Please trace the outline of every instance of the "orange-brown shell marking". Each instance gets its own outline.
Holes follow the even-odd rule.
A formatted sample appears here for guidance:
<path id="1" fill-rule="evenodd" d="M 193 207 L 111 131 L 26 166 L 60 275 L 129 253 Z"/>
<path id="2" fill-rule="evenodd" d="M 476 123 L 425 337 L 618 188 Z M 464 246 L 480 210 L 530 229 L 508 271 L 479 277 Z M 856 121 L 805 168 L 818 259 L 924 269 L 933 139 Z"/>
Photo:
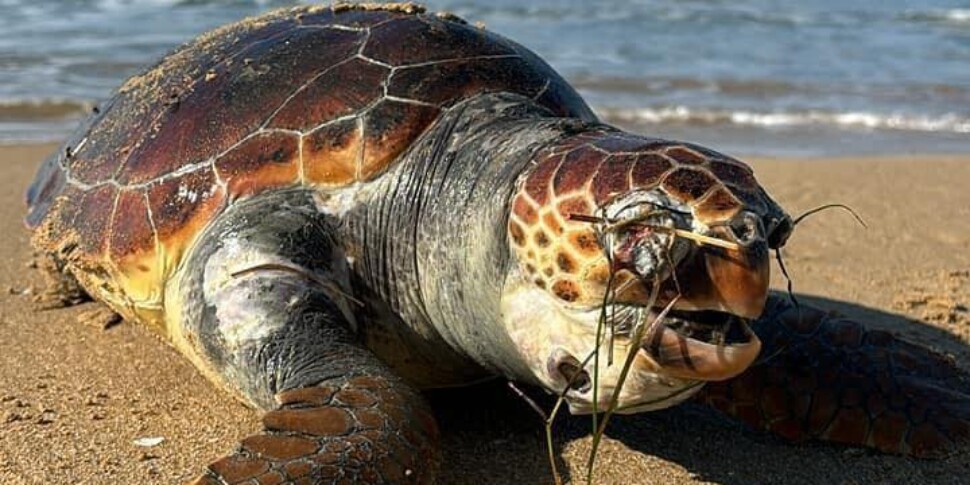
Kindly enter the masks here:
<path id="1" fill-rule="evenodd" d="M 479 93 L 504 91 L 530 97 L 559 115 L 595 119 L 580 97 L 548 66 L 523 47 L 452 17 L 430 16 L 417 7 L 377 9 L 344 5 L 337 7 L 303 7 L 282 10 L 218 29 L 176 50 L 148 71 L 129 80 L 77 133 L 64 150 L 45 162 L 28 193 L 28 225 L 34 229 L 33 245 L 78 279 L 85 289 L 127 317 L 150 319 L 161 309 L 164 284 L 203 228 L 236 200 L 279 188 L 305 186 L 329 191 L 378 177 L 447 107 Z"/>
<path id="2" fill-rule="evenodd" d="M 582 307 L 598 305 L 602 300 L 610 273 L 607 259 L 590 223 L 570 219 L 571 214 L 595 216 L 598 209 L 618 195 L 633 190 L 647 190 L 658 188 L 689 206 L 698 222 L 708 225 L 730 219 L 750 201 L 757 204 L 764 196 L 749 167 L 731 158 L 691 145 L 646 138 L 618 132 L 595 131 L 574 136 L 539 154 L 536 165 L 525 178 L 513 200 L 509 224 L 510 243 L 528 279 L 551 292 L 561 300 Z M 629 292 L 618 299 L 644 300 L 644 289 L 639 285 L 628 285 Z M 622 269 L 614 275 L 614 287 L 621 287 L 635 276 Z"/>

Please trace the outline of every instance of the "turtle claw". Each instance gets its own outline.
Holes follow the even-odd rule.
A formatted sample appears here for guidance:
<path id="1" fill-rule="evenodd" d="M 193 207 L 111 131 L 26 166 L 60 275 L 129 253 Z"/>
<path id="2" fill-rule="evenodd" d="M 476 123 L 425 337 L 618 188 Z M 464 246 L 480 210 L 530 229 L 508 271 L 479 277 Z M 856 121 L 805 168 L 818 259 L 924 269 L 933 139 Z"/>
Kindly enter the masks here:
<path id="1" fill-rule="evenodd" d="M 263 417 L 264 432 L 243 439 L 239 448 L 235 452 L 208 465 L 206 472 L 190 484 L 207 485 L 303 483 L 312 484 L 343 481 L 372 484 L 392 483 L 415 484 L 431 482 L 436 471 L 437 458 L 436 453 L 437 429 L 432 417 L 422 408 L 423 400 L 401 384 L 374 377 L 356 377 L 338 386 L 322 386 L 285 391 L 276 396 L 280 406 Z"/>
<path id="2" fill-rule="evenodd" d="M 123 317 L 106 306 L 99 304 L 95 304 L 93 308 L 88 309 L 78 314 L 77 319 L 78 323 L 100 330 L 106 330 L 122 322 Z"/>
<path id="3" fill-rule="evenodd" d="M 736 378 L 708 385 L 699 395 L 700 400 L 760 430 L 770 431 L 793 441 L 822 440 L 849 445 L 870 447 L 886 453 L 926 458 L 941 457 L 970 443 L 970 379 L 948 359 L 930 350 L 896 338 L 886 331 L 865 329 L 860 323 L 805 306 L 798 308 L 780 298 L 773 298 L 765 315 L 755 326 L 764 344 L 764 359 Z"/>

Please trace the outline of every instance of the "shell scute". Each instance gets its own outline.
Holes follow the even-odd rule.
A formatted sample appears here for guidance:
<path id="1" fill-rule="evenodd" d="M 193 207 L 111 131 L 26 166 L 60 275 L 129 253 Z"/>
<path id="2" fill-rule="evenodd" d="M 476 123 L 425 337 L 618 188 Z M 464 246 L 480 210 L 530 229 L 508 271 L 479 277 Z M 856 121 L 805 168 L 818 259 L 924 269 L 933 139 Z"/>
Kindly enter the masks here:
<path id="1" fill-rule="evenodd" d="M 395 72 L 388 87 L 388 95 L 416 100 L 441 106 L 447 105 L 466 94 L 500 90 L 506 86 L 516 86 L 516 91 L 528 97 L 536 96 L 545 84 L 546 79 L 535 75 L 521 58 L 513 57 L 489 59 L 483 63 L 481 58 L 473 58 L 439 62 L 401 69 Z"/>
<path id="2" fill-rule="evenodd" d="M 111 232 L 108 239 L 109 243 L 108 258 L 114 262 L 119 262 L 130 256 L 143 252 L 148 248 L 153 248 L 156 240 L 156 236 L 149 217 L 147 203 L 144 192 L 139 189 L 123 189 L 119 192 L 117 205 L 111 219 Z"/>
<path id="3" fill-rule="evenodd" d="M 369 111 L 364 122 L 363 158 L 359 175 L 361 180 L 367 180 L 386 169 L 411 143 L 419 135 L 433 122 L 440 112 L 440 108 L 386 99 Z"/>
<path id="4" fill-rule="evenodd" d="M 550 75 L 547 82 L 533 99 L 539 104 L 551 110 L 551 112 L 557 116 L 566 117 L 575 117 L 588 120 L 595 119 L 595 116 L 588 106 L 577 102 L 576 98 L 569 95 L 572 90 L 558 75 Z"/>
<path id="5" fill-rule="evenodd" d="M 386 22 L 373 28 L 368 42 L 362 53 L 366 57 L 395 66 L 402 66 L 406 65 L 485 56 L 512 55 L 516 52 L 508 46 L 506 42 L 496 42 L 495 36 L 481 29 L 458 23 L 420 17 L 418 21 L 396 21 Z M 400 39 L 408 39 L 406 43 L 402 43 Z"/>
<path id="6" fill-rule="evenodd" d="M 272 118 L 266 125 L 270 128 L 276 128 L 301 131 L 311 131 L 322 121 L 332 120 L 358 113 L 383 95 L 383 85 L 390 71 L 388 68 L 357 58 L 351 58 L 323 70 L 321 74 L 298 91 Z"/>
<path id="7" fill-rule="evenodd" d="M 344 10 L 337 12 L 331 8 L 324 6 L 322 7 L 312 7 L 308 10 L 300 11 L 298 8 L 295 18 L 300 25 L 309 26 L 318 26 L 329 27 L 339 20 L 339 25 L 359 29 L 364 29 L 376 26 L 402 17 L 399 12 L 388 10 L 363 9 L 355 10 Z"/>
<path id="8" fill-rule="evenodd" d="M 143 101 L 137 98 L 137 93 L 121 92 L 112 102 L 107 115 L 101 115 L 97 121 L 98 135 L 89 137 L 82 136 L 70 147 L 71 157 L 64 154 L 63 163 L 70 175 L 71 179 L 83 184 L 94 185 L 106 181 L 115 175 L 129 155 L 144 141 L 136 134 L 149 131 L 156 116 L 156 106 L 145 106 Z M 167 94 L 161 101 L 162 106 L 170 101 Z M 116 112 L 132 113 L 130 115 L 112 115 Z M 166 92 L 175 92 L 173 88 Z"/>
<path id="9" fill-rule="evenodd" d="M 122 189 L 119 194 L 117 206 L 111 220 L 111 231 L 108 244 L 107 256 L 120 287 L 124 288 L 127 299 L 142 304 L 158 304 L 161 291 L 152 283 L 162 278 L 157 247 L 157 236 L 148 213 L 146 194 L 140 189 Z"/>
<path id="10" fill-rule="evenodd" d="M 273 188 L 298 184 L 300 168 L 299 137 L 291 133 L 267 132 L 255 135 L 247 139 L 215 161 L 215 171 L 225 183 L 228 191 L 233 199 L 255 194 Z"/>
<path id="11" fill-rule="evenodd" d="M 70 174 L 72 179 L 83 184 L 96 185 L 111 178 L 117 170 L 126 155 L 131 151 L 130 147 L 123 147 L 116 153 L 99 150 L 97 146 L 98 140 L 84 140 L 82 145 L 66 150 L 71 153 L 61 153 L 63 165 Z M 147 120 L 134 121 L 134 126 L 129 126 L 130 129 L 138 129 L 147 125 Z M 119 126 L 119 130 L 124 128 Z"/>
<path id="12" fill-rule="evenodd" d="M 28 195 L 28 224 L 35 228 L 33 244 L 68 272 L 77 273 L 82 285 L 105 298 L 113 308 L 150 300 L 158 313 L 157 299 L 185 250 L 220 211 L 237 199 L 279 187 L 301 184 L 322 190 L 372 179 L 382 173 L 426 130 L 446 107 L 485 91 L 502 91 L 535 98 L 557 114 L 595 121 L 595 116 L 572 88 L 539 58 L 517 44 L 461 22 L 418 13 L 414 8 L 387 7 L 307 6 L 278 11 L 211 31 L 173 52 L 149 69 L 127 81 L 101 111 L 81 126 L 69 145 L 75 153 L 55 155 L 39 172 Z"/>
<path id="13" fill-rule="evenodd" d="M 303 137 L 302 146 L 302 158 L 304 177 L 307 183 L 329 186 L 346 185 L 356 178 L 358 161 L 362 158 L 363 140 L 362 124 L 359 119 L 348 119 L 329 124 Z"/>
<path id="14" fill-rule="evenodd" d="M 73 180 L 90 185 L 106 181 L 109 173 L 128 179 L 123 164 L 141 146 L 154 138 L 163 118 L 167 113 L 181 111 L 181 97 L 191 93 L 191 87 L 205 78 L 206 74 L 224 64 L 230 63 L 239 52 L 271 41 L 273 37 L 294 27 L 292 20 L 278 12 L 256 21 L 242 22 L 216 29 L 177 49 L 143 73 L 129 79 L 120 87 L 116 96 L 102 106 L 99 114 L 90 118 L 77 130 L 74 145 L 86 140 L 85 145 L 77 151 L 66 166 Z M 162 173 L 148 173 L 141 180 L 146 180 Z"/>
<path id="15" fill-rule="evenodd" d="M 29 228 L 34 228 L 41 222 L 58 195 L 63 191 L 67 181 L 66 173 L 59 163 L 59 155 L 55 154 L 46 160 L 40 168 L 34 182 L 29 188 L 26 194 L 26 199 L 29 209 L 25 221 Z"/>
<path id="16" fill-rule="evenodd" d="M 314 30 L 296 29 L 271 42 L 259 43 L 235 54 L 233 62 L 224 62 L 208 71 L 182 92 L 175 93 L 176 100 L 158 119 L 151 137 L 130 155 L 117 178 L 124 183 L 147 182 L 161 174 L 172 172 L 188 162 L 204 160 L 231 147 L 244 137 L 258 129 L 266 120 L 268 110 L 282 105 L 288 96 L 315 76 L 316 71 L 305 66 L 308 56 L 314 56 L 313 62 L 329 67 L 351 56 L 362 39 L 362 33 L 337 30 L 324 37 Z"/>
<path id="17" fill-rule="evenodd" d="M 225 194 L 222 188 L 217 184 L 214 172 L 209 167 L 166 179 L 154 184 L 147 191 L 149 209 L 160 240 L 164 242 L 171 241 L 177 245 L 185 241 L 172 237 L 180 234 L 191 236 L 195 234 L 194 224 L 207 222 L 206 215 L 214 210 L 224 202 Z"/>
<path id="18" fill-rule="evenodd" d="M 266 109 L 281 105 L 289 95 L 316 74 L 304 66 L 307 56 L 319 56 L 314 60 L 328 67 L 352 55 L 361 33 L 341 31 L 323 37 L 313 30 L 295 30 L 281 35 L 271 41 L 256 43 L 234 55 L 231 62 L 224 62 L 212 68 L 191 84 L 175 93 L 168 109 L 163 110 L 154 126 L 151 138 L 130 155 L 117 179 L 124 183 L 146 182 L 162 174 L 174 171 L 186 163 L 199 162 L 228 149 L 245 136 L 257 130 L 266 120 Z"/>
<path id="19" fill-rule="evenodd" d="M 78 202 L 83 200 L 85 196 L 85 191 L 73 185 L 66 185 L 61 193 L 57 196 L 52 205 L 53 210 L 45 221 L 45 225 L 40 227 L 38 234 L 50 237 L 57 247 L 53 248 L 54 252 L 61 252 L 68 246 L 76 248 L 75 236 L 71 236 L 78 215 L 81 211 L 82 205 Z"/>
<path id="20" fill-rule="evenodd" d="M 79 205 L 80 209 L 77 214 L 78 220 L 83 220 L 83 224 L 73 224 L 74 229 L 77 233 L 78 251 L 92 258 L 99 257 L 105 254 L 110 226 L 110 217 L 105 217 L 105 213 L 113 210 L 118 194 L 118 189 L 115 185 L 106 184 L 86 191 Z"/>

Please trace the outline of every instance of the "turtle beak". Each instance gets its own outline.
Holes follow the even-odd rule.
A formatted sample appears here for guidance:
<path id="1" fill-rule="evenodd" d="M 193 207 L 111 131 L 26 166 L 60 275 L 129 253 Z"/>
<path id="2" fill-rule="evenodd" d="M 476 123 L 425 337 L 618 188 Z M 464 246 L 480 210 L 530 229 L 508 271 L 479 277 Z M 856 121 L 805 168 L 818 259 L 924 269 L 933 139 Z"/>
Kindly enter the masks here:
<path id="1" fill-rule="evenodd" d="M 767 243 L 763 239 L 740 245 L 735 249 L 702 245 L 677 268 L 680 297 L 673 307 L 681 312 L 676 316 L 671 315 L 663 325 L 659 319 L 650 328 L 642 343 L 644 358 L 659 371 L 669 376 L 702 381 L 717 381 L 731 378 L 745 371 L 759 355 L 761 342 L 748 325 L 748 320 L 758 318 L 764 310 L 768 294 L 769 266 Z M 724 341 L 733 326 L 742 333 L 740 341 Z M 717 330 L 719 337 L 703 336 L 705 332 L 693 333 L 704 328 Z M 669 325 L 675 319 L 687 324 L 675 330 L 676 325 Z"/>
<path id="2" fill-rule="evenodd" d="M 681 297 L 675 308 L 687 310 L 711 310 L 720 311 L 751 319 L 757 318 L 762 314 L 767 298 L 770 275 L 767 243 L 760 239 L 733 249 L 710 246 L 702 246 L 678 267 L 678 281 Z"/>
<path id="3" fill-rule="evenodd" d="M 729 319 L 722 323 L 722 331 L 728 331 L 729 326 L 734 325 L 743 333 L 743 341 L 730 343 L 710 343 L 690 337 L 659 322 L 651 326 L 650 331 L 642 343 L 642 356 L 647 362 L 647 366 L 672 377 L 702 381 L 719 381 L 735 377 L 750 367 L 760 353 L 761 342 L 743 319 L 733 320 Z"/>

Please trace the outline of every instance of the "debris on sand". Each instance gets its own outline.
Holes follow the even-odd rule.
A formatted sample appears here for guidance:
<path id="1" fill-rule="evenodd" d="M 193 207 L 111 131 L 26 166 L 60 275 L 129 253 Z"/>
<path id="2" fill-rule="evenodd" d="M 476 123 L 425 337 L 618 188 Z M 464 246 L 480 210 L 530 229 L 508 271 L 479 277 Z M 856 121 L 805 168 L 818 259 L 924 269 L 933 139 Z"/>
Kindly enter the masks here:
<path id="1" fill-rule="evenodd" d="M 164 437 L 141 437 L 133 440 L 133 444 L 137 446 L 144 447 L 152 447 L 156 446 L 160 444 L 164 441 Z"/>

